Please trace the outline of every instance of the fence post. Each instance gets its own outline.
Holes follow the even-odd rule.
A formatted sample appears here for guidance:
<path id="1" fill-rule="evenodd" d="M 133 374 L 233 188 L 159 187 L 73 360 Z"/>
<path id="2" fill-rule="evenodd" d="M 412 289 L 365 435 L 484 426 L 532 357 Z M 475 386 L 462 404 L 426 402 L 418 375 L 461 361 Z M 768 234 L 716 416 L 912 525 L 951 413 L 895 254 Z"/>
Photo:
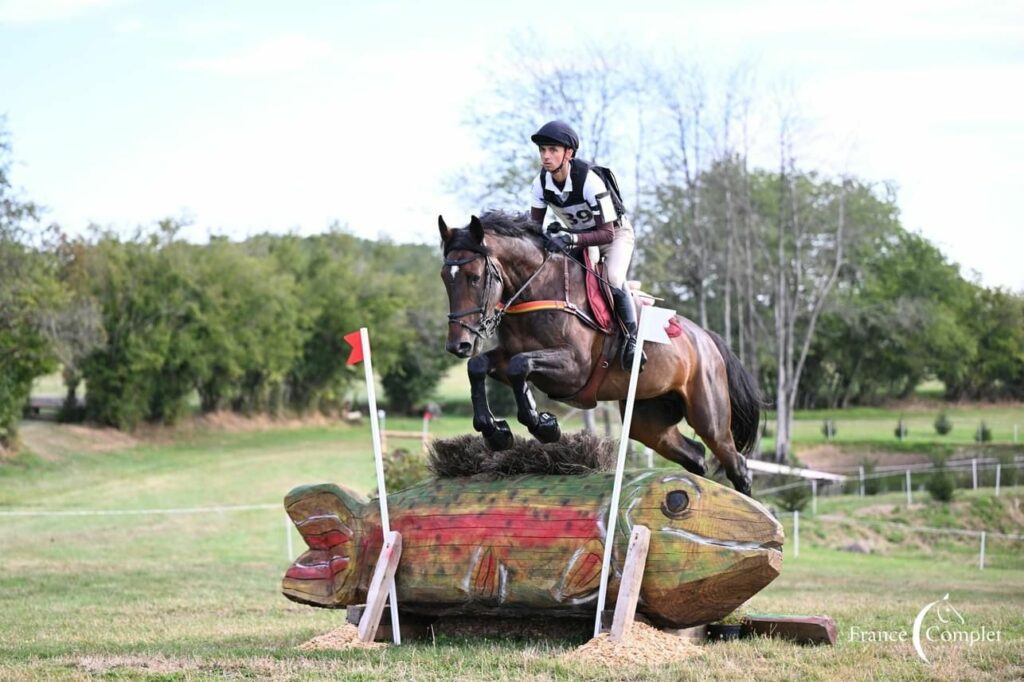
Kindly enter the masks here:
<path id="1" fill-rule="evenodd" d="M 648 468 L 653 468 L 653 452 L 651 448 L 645 447 L 644 451 L 646 458 L 646 464 Z"/>
<path id="2" fill-rule="evenodd" d="M 290 563 L 294 557 L 293 550 L 293 540 L 291 531 L 292 523 L 290 516 L 286 512 L 285 517 L 286 544 L 287 558 Z"/>
<path id="3" fill-rule="evenodd" d="M 972 462 L 972 473 L 973 489 L 977 490 L 978 485 L 977 470 L 977 459 L 973 457 Z"/>
<path id="4" fill-rule="evenodd" d="M 1000 496 L 1001 462 L 997 462 L 995 474 L 995 496 Z"/>
<path id="5" fill-rule="evenodd" d="M 794 533 L 794 558 L 799 557 L 799 511 L 793 511 Z"/>
<path id="6" fill-rule="evenodd" d="M 905 473 L 906 483 L 906 490 L 908 508 L 912 503 L 912 486 L 911 473 L 908 468 Z"/>
<path id="7" fill-rule="evenodd" d="M 811 482 L 812 488 L 812 514 L 816 516 L 817 510 L 816 511 L 817 502 L 817 480 L 812 478 Z"/>
<path id="8" fill-rule="evenodd" d="M 1018 442 L 1018 437 L 1019 425 L 1015 424 L 1014 427 L 1014 433 L 1013 442 L 1016 443 Z"/>
<path id="9" fill-rule="evenodd" d="M 986 531 L 981 531 L 980 550 L 979 565 L 979 569 L 982 570 L 984 569 L 985 559 Z"/>
<path id="10" fill-rule="evenodd" d="M 865 474 L 863 465 L 859 465 L 859 481 L 860 485 L 859 490 L 859 494 L 862 498 L 865 494 L 865 489 L 864 480 Z"/>

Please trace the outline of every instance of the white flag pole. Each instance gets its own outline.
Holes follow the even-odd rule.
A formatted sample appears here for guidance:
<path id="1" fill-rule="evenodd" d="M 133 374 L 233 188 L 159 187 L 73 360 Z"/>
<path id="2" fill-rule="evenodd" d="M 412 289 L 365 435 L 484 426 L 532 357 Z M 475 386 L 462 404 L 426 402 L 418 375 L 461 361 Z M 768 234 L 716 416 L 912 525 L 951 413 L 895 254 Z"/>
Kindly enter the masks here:
<path id="1" fill-rule="evenodd" d="M 375 459 L 382 531 L 383 537 L 387 537 L 390 530 L 390 525 L 388 513 L 386 487 L 383 468 L 383 464 L 373 370 L 372 365 L 368 329 L 363 326 L 360 330 L 360 338 L 362 350 L 372 437 Z M 389 586 L 389 595 L 393 640 L 396 645 L 401 644 L 395 584 L 393 579 Z"/>
<path id="2" fill-rule="evenodd" d="M 646 328 L 649 320 L 662 320 L 662 326 L 657 329 L 660 333 L 657 342 L 670 342 L 662 327 L 675 312 L 644 305 L 641 309 L 635 353 L 630 375 L 630 379 L 623 418 L 612 496 L 609 509 L 600 582 L 594 631 L 594 638 L 601 634 L 602 616 L 605 606 L 613 545 L 619 504 L 626 452 L 628 444 L 634 403 L 645 340 L 649 335 Z"/>

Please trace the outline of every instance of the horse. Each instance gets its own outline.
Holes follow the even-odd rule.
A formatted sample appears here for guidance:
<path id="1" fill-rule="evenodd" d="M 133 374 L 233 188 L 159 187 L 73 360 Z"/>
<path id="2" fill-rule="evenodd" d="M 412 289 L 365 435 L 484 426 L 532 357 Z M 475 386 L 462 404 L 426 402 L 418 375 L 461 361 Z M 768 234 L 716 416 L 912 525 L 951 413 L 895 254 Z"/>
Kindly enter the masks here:
<path id="1" fill-rule="evenodd" d="M 591 323 L 582 266 L 566 261 L 567 255 L 546 250 L 544 233 L 527 216 L 494 211 L 472 217 L 468 227 L 449 229 L 441 215 L 438 222 L 444 261 L 440 273 L 448 296 L 450 308 L 446 351 L 466 359 L 473 407 L 473 426 L 491 450 L 507 450 L 514 441 L 506 420 L 496 420 L 487 403 L 485 379 L 489 375 L 512 388 L 517 404 L 517 418 L 535 438 L 546 443 L 559 441 L 561 432 L 555 415 L 537 411 L 530 384 L 555 400 L 591 408 L 596 400 L 617 400 L 623 412 L 630 375 L 604 351 L 607 334 Z M 630 436 L 694 474 L 705 476 L 704 446 L 682 435 L 676 425 L 684 418 L 713 452 L 736 490 L 750 496 L 751 482 L 744 455 L 756 446 L 762 400 L 754 378 L 718 335 L 677 314 L 677 334 L 669 344 L 647 344 L 647 362 L 638 379 Z M 603 371 L 599 383 L 582 399 L 580 393 L 599 365 Z"/>

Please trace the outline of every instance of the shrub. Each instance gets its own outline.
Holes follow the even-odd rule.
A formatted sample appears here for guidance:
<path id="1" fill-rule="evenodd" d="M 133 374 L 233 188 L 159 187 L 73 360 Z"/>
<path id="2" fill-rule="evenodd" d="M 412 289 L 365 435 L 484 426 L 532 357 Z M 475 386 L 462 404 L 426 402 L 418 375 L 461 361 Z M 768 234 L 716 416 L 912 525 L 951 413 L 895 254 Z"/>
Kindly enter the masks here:
<path id="1" fill-rule="evenodd" d="M 783 509 L 790 512 L 797 511 L 803 511 L 807 504 L 810 498 L 810 489 L 809 485 L 797 485 L 782 490 L 777 493 L 777 498 L 779 506 Z"/>
<path id="2" fill-rule="evenodd" d="M 990 429 L 983 420 L 979 425 L 975 433 L 974 439 L 978 442 L 987 442 L 992 440 L 992 434 Z"/>
<path id="3" fill-rule="evenodd" d="M 955 488 L 955 482 L 954 478 L 950 472 L 944 468 L 940 468 L 931 474 L 926 484 L 926 488 L 933 499 L 942 502 L 949 502 L 953 499 Z"/>
<path id="4" fill-rule="evenodd" d="M 869 477 L 876 472 L 877 462 L 873 460 L 864 460 L 862 463 L 864 470 L 865 477 L 864 484 L 864 491 L 865 495 L 877 495 L 880 491 L 880 478 Z"/>
<path id="5" fill-rule="evenodd" d="M 894 435 L 901 441 L 906 438 L 909 432 L 906 426 L 905 420 L 901 417 L 898 421 L 898 423 L 894 431 Z"/>
<path id="6" fill-rule="evenodd" d="M 384 459 L 385 482 L 389 491 L 396 491 L 405 489 L 428 478 L 430 474 L 427 465 L 426 457 L 420 452 L 414 453 L 401 447 L 387 454 Z"/>
<path id="7" fill-rule="evenodd" d="M 951 431 L 953 427 L 952 423 L 945 412 L 939 414 L 934 423 L 935 430 L 940 435 L 947 435 Z"/>
<path id="8" fill-rule="evenodd" d="M 834 421 L 830 419 L 823 421 L 821 430 L 822 434 L 826 439 L 831 440 L 835 438 L 837 432 Z"/>

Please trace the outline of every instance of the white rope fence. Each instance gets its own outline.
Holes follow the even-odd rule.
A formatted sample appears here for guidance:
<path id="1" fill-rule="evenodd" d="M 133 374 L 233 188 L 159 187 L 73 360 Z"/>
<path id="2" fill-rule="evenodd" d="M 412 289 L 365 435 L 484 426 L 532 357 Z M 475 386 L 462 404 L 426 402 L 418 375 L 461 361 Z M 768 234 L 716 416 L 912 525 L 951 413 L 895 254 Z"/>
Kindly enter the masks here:
<path id="1" fill-rule="evenodd" d="M 47 510 L 25 509 L 0 510 L 0 517 L 18 517 L 22 518 L 39 517 L 76 517 L 121 516 L 170 515 L 205 514 L 218 514 L 240 512 L 270 510 L 281 510 L 282 503 L 264 503 L 266 504 L 201 506 L 195 507 L 139 509 L 73 510 Z M 293 525 L 289 516 L 285 514 L 286 553 L 289 563 L 294 558 L 293 535 Z"/>
<path id="2" fill-rule="evenodd" d="M 825 514 L 820 516 L 814 515 L 815 520 L 846 524 L 863 527 L 882 526 L 913 533 L 956 535 L 979 538 L 979 557 L 978 566 L 979 570 L 984 570 L 985 566 L 986 544 L 987 539 L 994 538 L 1018 541 L 1024 541 L 1024 535 L 1018 534 L 1010 534 L 981 530 L 957 529 L 916 526 L 879 520 L 859 520 L 841 516 Z M 800 550 L 800 511 L 792 511 L 793 533 L 791 548 L 793 558 L 798 558 Z"/>

